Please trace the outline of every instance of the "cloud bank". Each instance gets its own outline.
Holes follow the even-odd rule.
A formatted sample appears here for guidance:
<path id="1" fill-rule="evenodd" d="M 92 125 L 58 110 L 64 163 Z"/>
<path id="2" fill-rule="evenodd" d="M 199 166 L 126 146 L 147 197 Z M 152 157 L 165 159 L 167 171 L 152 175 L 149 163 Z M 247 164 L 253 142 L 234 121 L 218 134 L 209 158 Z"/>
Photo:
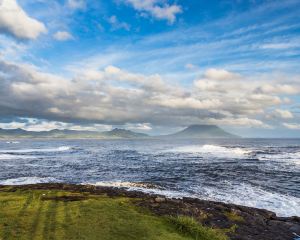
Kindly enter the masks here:
<path id="1" fill-rule="evenodd" d="M 40 118 L 76 124 L 100 124 L 138 126 L 146 131 L 151 125 L 162 126 L 179 126 L 197 123 L 206 123 L 235 126 L 269 128 L 271 127 L 266 121 L 268 113 L 275 107 L 275 115 L 285 119 L 293 118 L 292 112 L 279 108 L 286 103 L 286 93 L 295 94 L 300 93 L 300 86 L 296 84 L 283 87 L 279 84 L 270 84 L 276 86 L 276 90 L 265 88 L 263 92 L 260 90 L 266 83 L 260 80 L 254 81 L 238 74 L 221 69 L 209 69 L 203 73 L 202 78 L 195 80 L 194 85 L 185 87 L 170 83 L 159 74 L 147 75 L 129 72 L 114 66 L 108 66 L 101 70 L 93 69 L 85 69 L 78 72 L 71 78 L 67 78 L 57 75 L 46 73 L 31 65 L 19 64 L 1 61 L 0 66 L 0 117 L 15 117 Z M 293 92 L 286 91 L 287 87 L 294 88 Z"/>

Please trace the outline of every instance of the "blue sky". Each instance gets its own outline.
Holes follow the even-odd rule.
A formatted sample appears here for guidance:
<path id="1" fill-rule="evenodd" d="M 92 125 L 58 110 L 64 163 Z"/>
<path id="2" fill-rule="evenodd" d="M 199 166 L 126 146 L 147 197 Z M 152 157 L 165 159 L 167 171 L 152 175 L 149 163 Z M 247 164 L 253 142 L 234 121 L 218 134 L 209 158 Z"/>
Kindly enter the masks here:
<path id="1" fill-rule="evenodd" d="M 60 128 L 102 130 L 118 126 L 150 133 L 169 132 L 179 129 L 187 125 L 199 123 L 217 124 L 229 130 L 244 136 L 274 136 L 297 137 L 300 132 L 300 53 L 300 3 L 296 0 L 276 1 L 238 0 L 234 1 L 156 0 L 114 0 L 108 1 L 96 0 L 1 0 L 0 5 L 0 91 L 0 127 L 7 128 L 19 127 L 30 130 L 45 130 Z"/>

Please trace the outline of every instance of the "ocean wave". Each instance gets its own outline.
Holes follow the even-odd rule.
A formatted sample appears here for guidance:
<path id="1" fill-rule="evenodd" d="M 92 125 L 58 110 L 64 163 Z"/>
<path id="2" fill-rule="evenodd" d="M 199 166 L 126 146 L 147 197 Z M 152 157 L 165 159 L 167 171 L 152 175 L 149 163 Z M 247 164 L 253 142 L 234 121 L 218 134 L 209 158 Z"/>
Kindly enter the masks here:
<path id="1" fill-rule="evenodd" d="M 248 155 L 252 152 L 251 151 L 246 149 L 236 147 L 232 147 L 232 148 L 214 145 L 204 145 L 200 146 L 196 145 L 192 145 L 188 146 L 185 146 L 176 148 L 171 150 L 172 152 L 189 153 L 193 153 L 207 155 L 212 155 L 218 157 L 243 157 Z"/>
<path id="2" fill-rule="evenodd" d="M 104 181 L 100 182 L 93 183 L 90 185 L 101 186 L 109 187 L 126 188 L 147 188 L 145 189 L 162 188 L 157 185 L 148 183 L 136 182 L 131 182 L 113 181 Z"/>
<path id="3" fill-rule="evenodd" d="M 294 153 L 287 153 L 269 154 L 261 154 L 257 156 L 258 159 L 262 161 L 270 161 L 279 162 L 283 163 L 290 164 L 300 165 L 300 152 L 296 152 Z"/>
<path id="4" fill-rule="evenodd" d="M 8 141 L 5 143 L 10 144 L 19 144 L 21 142 L 15 141 Z"/>
<path id="5" fill-rule="evenodd" d="M 265 209 L 275 212 L 278 215 L 283 217 L 294 216 L 299 215 L 300 209 L 300 198 L 295 197 L 274 192 L 267 191 L 258 187 L 247 184 L 238 184 L 226 183 L 220 188 L 214 188 L 205 186 L 201 186 L 199 189 L 195 189 L 196 191 L 201 192 L 201 196 L 199 197 L 209 200 L 219 201 L 229 203 L 258 208 Z"/>
<path id="6" fill-rule="evenodd" d="M 169 190 L 163 188 L 163 187 L 153 184 L 146 183 L 130 182 L 114 181 L 116 182 L 106 181 L 102 181 L 104 182 L 88 183 L 83 183 L 83 185 L 89 184 L 90 185 L 107 187 L 124 188 L 128 190 L 129 191 L 139 191 L 144 193 L 161 195 L 165 196 L 169 198 L 176 198 L 189 197 L 192 195 L 188 193 L 187 193 Z"/>
<path id="7" fill-rule="evenodd" d="M 6 160 L 21 159 L 32 159 L 37 157 L 34 156 L 20 155 L 12 154 L 0 154 L 0 160 Z"/>
<path id="8" fill-rule="evenodd" d="M 45 148 L 29 149 L 14 149 L 4 150 L 0 150 L 0 153 L 24 153 L 41 152 L 58 152 L 67 151 L 71 149 L 71 147 L 67 146 L 60 146 L 62 147 L 52 148 Z"/>
<path id="9" fill-rule="evenodd" d="M 171 198 L 178 198 L 189 197 L 214 201 L 218 201 L 223 202 L 269 210 L 274 212 L 279 216 L 287 217 L 299 215 L 300 209 L 300 198 L 296 198 L 296 197 L 268 191 L 262 189 L 248 184 L 233 184 L 229 182 L 224 183 L 222 188 L 200 186 L 189 189 L 189 192 L 177 191 L 165 189 L 152 184 L 145 183 L 125 182 L 118 181 L 114 182 L 103 182 L 89 183 L 90 185 L 111 187 L 124 188 L 130 191 L 140 191 L 145 193 L 162 195 Z"/>
<path id="10" fill-rule="evenodd" d="M 1 181 L 0 180 L 0 185 L 23 185 L 32 184 L 45 183 L 56 182 L 60 182 L 56 179 L 51 177 L 22 177 L 18 178 L 9 179 Z"/>

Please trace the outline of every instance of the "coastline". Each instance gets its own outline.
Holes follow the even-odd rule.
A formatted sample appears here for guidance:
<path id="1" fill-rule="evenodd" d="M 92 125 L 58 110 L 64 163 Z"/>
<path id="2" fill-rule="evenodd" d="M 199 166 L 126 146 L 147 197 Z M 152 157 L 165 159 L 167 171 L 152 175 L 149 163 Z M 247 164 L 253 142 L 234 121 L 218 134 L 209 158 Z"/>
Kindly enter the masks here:
<path id="1" fill-rule="evenodd" d="M 122 197 L 133 199 L 134 204 L 138 207 L 147 209 L 156 216 L 185 216 L 192 217 L 204 226 L 220 229 L 232 229 L 226 233 L 231 240 L 286 240 L 290 240 L 297 239 L 300 234 L 300 216 L 290 217 L 277 217 L 275 213 L 267 210 L 260 209 L 219 202 L 210 201 L 184 197 L 182 199 L 168 198 L 164 196 L 156 194 L 151 194 L 138 191 L 129 191 L 123 188 L 87 185 L 77 185 L 58 183 L 47 183 L 43 184 L 39 184 L 15 186 L 0 186 L 0 192 L 5 191 L 15 192 L 16 191 L 62 190 L 74 193 L 82 194 L 81 199 L 73 199 L 74 200 L 84 200 L 87 193 L 93 195 L 105 195 L 112 199 Z M 65 201 L 73 201 L 70 198 Z"/>

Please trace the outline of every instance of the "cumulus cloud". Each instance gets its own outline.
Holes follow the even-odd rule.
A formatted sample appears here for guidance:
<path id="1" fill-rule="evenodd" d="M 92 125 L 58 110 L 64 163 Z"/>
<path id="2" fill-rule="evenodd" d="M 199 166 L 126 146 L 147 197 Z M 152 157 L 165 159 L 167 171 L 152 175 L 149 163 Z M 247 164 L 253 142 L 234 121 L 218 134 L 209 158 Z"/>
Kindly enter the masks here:
<path id="1" fill-rule="evenodd" d="M 169 5 L 163 1 L 159 0 L 123 0 L 127 3 L 132 5 L 134 9 L 141 12 L 150 14 L 152 16 L 157 19 L 167 20 L 170 23 L 174 23 L 176 19 L 176 15 L 182 12 L 182 7 L 176 4 Z"/>
<path id="2" fill-rule="evenodd" d="M 194 109 L 219 109 L 222 105 L 221 101 L 218 99 L 208 99 L 200 100 L 195 98 L 189 97 L 166 98 L 165 98 L 161 97 L 163 98 L 158 98 L 153 101 L 155 104 L 171 108 L 175 108 Z"/>
<path id="3" fill-rule="evenodd" d="M 54 39 L 58 40 L 59 41 L 65 41 L 74 39 L 74 38 L 71 33 L 64 31 L 59 31 L 57 32 L 53 35 Z"/>
<path id="4" fill-rule="evenodd" d="M 47 33 L 47 29 L 43 23 L 27 15 L 27 14 L 18 4 L 16 0 L 2 0 L 0 3 L 0 32 L 8 33 L 19 39 L 36 39 L 39 35 L 43 33 Z"/>
<path id="5" fill-rule="evenodd" d="M 206 70 L 204 74 L 204 77 L 208 79 L 221 80 L 229 80 L 238 79 L 239 77 L 239 75 L 235 73 L 233 73 L 223 69 L 218 69 L 213 68 Z"/>
<path id="6" fill-rule="evenodd" d="M 275 109 L 274 111 L 274 115 L 281 118 L 286 119 L 292 119 L 294 117 L 292 113 L 290 111 L 281 109 Z"/>
<path id="7" fill-rule="evenodd" d="M 261 128 L 265 128 L 269 129 L 272 128 L 271 126 L 259 120 L 245 117 L 240 117 L 242 118 L 235 118 L 217 119 L 204 119 L 206 120 L 205 123 L 207 123 L 219 125 L 226 125 L 242 127 L 248 126 L 249 127 Z"/>
<path id="8" fill-rule="evenodd" d="M 206 75 L 202 77 L 218 78 L 218 80 L 206 79 L 208 81 L 214 81 L 215 86 L 200 89 L 198 85 L 186 87 L 170 83 L 158 74 L 148 75 L 130 72 L 114 66 L 107 66 L 101 70 L 95 69 L 81 69 L 71 79 L 44 72 L 31 65 L 18 64 L 2 61 L 0 65 L 0 117 L 25 117 L 47 119 L 53 121 L 70 123 L 116 125 L 126 126 L 132 129 L 149 130 L 154 126 L 166 126 L 171 127 L 199 123 L 207 123 L 224 125 L 269 128 L 269 124 L 265 123 L 266 117 L 266 112 L 283 103 L 281 97 L 273 94 L 269 95 L 255 92 L 258 83 L 243 86 L 237 79 L 231 80 L 221 80 L 220 75 Z M 288 117 L 288 112 L 276 111 L 283 116 Z"/>
<path id="9" fill-rule="evenodd" d="M 223 69 L 218 69 L 213 68 L 206 70 L 203 75 L 202 78 L 198 79 L 194 82 L 194 84 L 199 90 L 203 91 L 220 92 L 225 92 L 223 91 L 232 88 L 234 89 L 242 87 L 243 88 L 242 84 L 236 80 L 240 80 L 240 75 Z"/>
<path id="10" fill-rule="evenodd" d="M 284 126 L 289 129 L 296 130 L 300 130 L 300 124 L 296 123 L 283 123 L 283 127 Z"/>
<path id="11" fill-rule="evenodd" d="M 56 129 L 61 130 L 70 129 L 68 130 L 85 131 L 102 131 L 111 130 L 113 126 L 107 125 L 95 124 L 91 124 L 84 126 L 75 124 L 56 121 L 43 120 L 31 118 L 23 118 L 13 121 L 7 123 L 1 122 L 0 123 L 0 128 L 5 129 L 15 129 L 20 128 L 29 131 L 48 131 Z"/>
<path id="12" fill-rule="evenodd" d="M 258 92 L 268 94 L 291 94 L 291 95 L 300 93 L 300 87 L 286 84 L 271 84 L 265 83 L 267 84 L 262 84 L 262 85 L 257 87 L 255 91 Z"/>

